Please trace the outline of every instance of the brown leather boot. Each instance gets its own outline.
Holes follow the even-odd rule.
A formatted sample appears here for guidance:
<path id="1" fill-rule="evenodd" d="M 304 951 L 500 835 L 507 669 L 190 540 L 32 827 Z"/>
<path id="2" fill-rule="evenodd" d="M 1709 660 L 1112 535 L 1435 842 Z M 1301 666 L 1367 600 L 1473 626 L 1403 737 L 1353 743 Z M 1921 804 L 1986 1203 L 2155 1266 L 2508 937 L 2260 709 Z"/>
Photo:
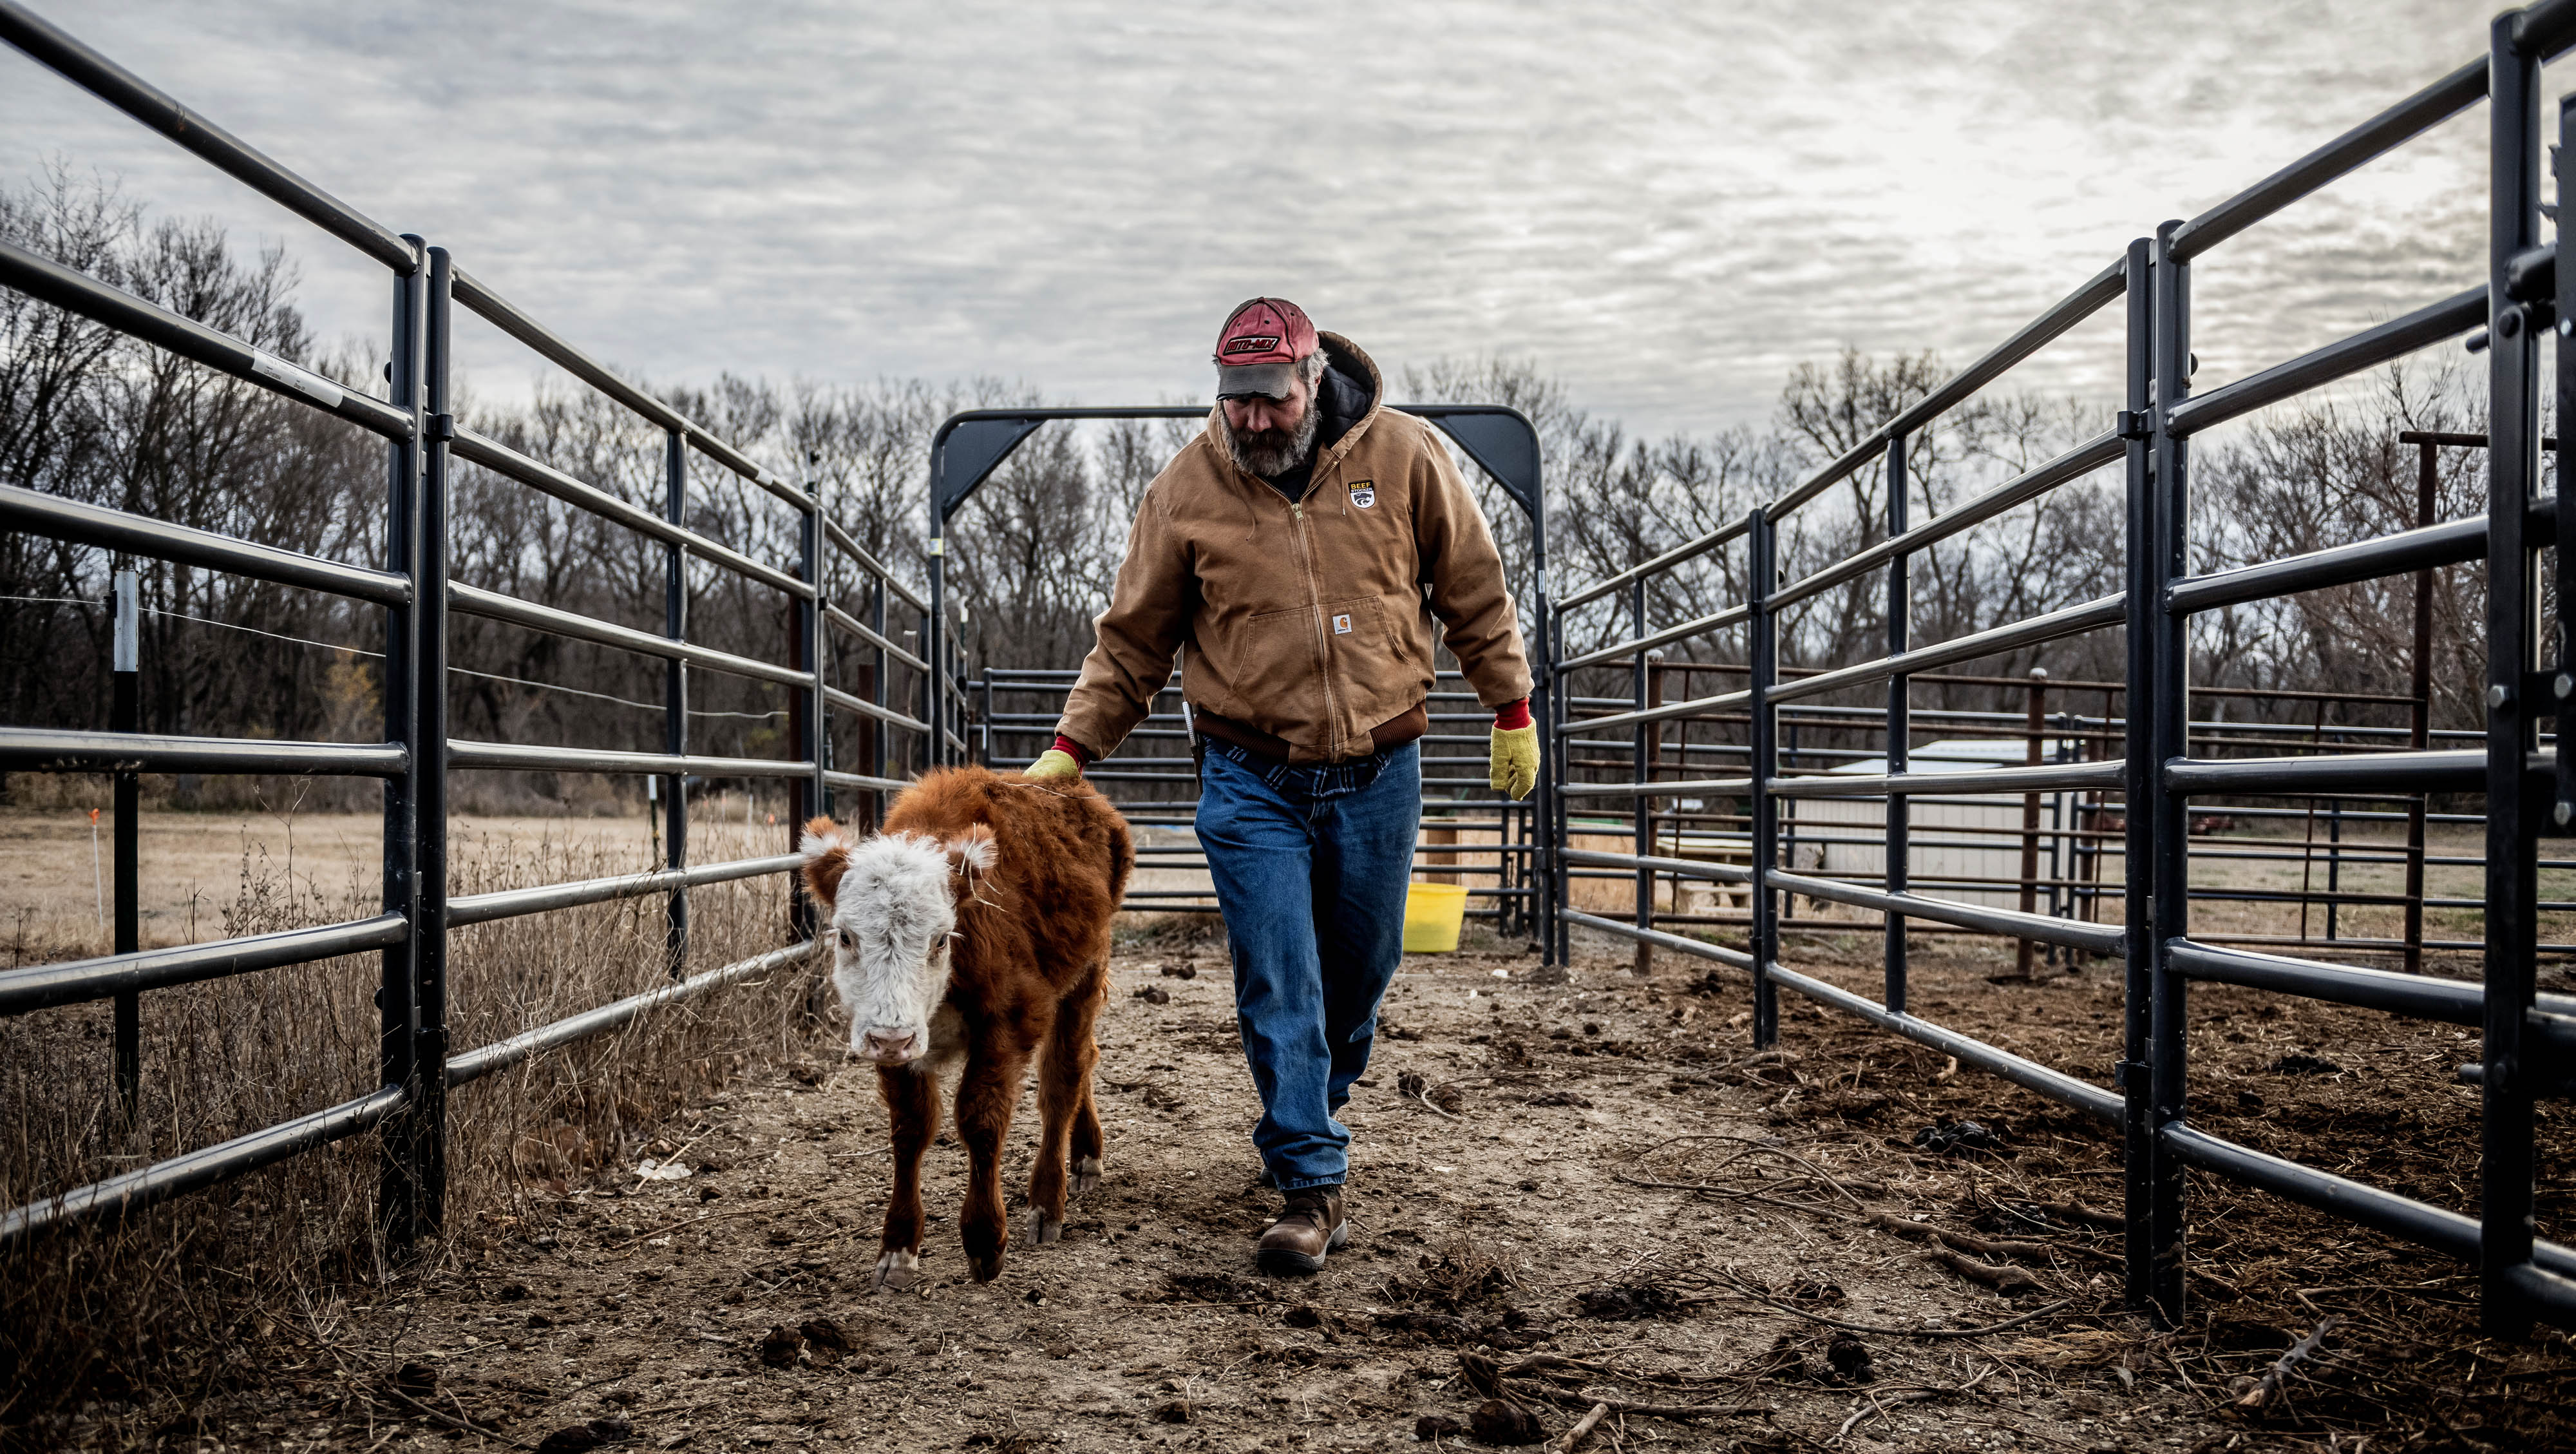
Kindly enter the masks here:
<path id="1" fill-rule="evenodd" d="M 1261 1271 L 1274 1275 L 1319 1273 L 1329 1250 L 1344 1246 L 1349 1232 L 1341 1186 L 1322 1186 L 1288 1193 L 1284 1214 L 1259 1237 L 1255 1263 Z"/>

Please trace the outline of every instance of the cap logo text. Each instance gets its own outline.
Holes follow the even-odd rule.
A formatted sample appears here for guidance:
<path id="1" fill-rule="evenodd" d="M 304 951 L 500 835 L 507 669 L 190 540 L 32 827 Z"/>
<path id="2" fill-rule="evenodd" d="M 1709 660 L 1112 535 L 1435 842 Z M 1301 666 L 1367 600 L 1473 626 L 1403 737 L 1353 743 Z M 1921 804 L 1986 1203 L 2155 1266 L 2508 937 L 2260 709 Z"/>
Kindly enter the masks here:
<path id="1" fill-rule="evenodd" d="M 1281 339 L 1276 335 L 1257 335 L 1236 338 L 1227 342 L 1222 352 L 1232 354 L 1268 351 L 1279 346 Z"/>

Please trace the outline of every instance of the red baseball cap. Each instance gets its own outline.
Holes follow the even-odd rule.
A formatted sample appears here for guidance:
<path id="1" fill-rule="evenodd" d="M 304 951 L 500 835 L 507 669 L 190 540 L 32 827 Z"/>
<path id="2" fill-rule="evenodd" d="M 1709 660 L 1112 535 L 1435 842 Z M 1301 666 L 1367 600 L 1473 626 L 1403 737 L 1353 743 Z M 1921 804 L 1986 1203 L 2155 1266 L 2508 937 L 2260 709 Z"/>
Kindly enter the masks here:
<path id="1" fill-rule="evenodd" d="M 1214 357 L 1219 373 L 1217 394 L 1220 399 L 1253 396 L 1284 399 L 1291 395 L 1296 363 L 1313 353 L 1318 345 L 1316 330 L 1301 307 L 1282 299 L 1258 297 L 1239 305 L 1225 320 Z"/>

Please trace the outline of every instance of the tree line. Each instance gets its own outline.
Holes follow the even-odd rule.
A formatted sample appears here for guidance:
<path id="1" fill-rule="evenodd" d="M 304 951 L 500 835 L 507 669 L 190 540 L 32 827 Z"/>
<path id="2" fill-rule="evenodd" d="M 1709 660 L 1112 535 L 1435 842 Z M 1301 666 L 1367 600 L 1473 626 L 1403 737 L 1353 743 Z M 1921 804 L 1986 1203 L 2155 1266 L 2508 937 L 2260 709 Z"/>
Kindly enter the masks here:
<path id="1" fill-rule="evenodd" d="M 0 289 L 0 481 L 317 555 L 375 565 L 385 558 L 386 448 L 364 432 L 21 295 Z M 1550 491 L 1550 576 L 1564 592 L 1697 537 L 1790 488 L 1946 377 L 1936 356 L 1844 354 L 1795 368 L 1768 422 L 1644 439 L 1581 407 L 1536 363 L 1479 356 L 1402 368 L 1389 382 L 1396 399 L 1512 404 L 1537 423 Z M 1136 499 L 1196 421 L 1050 426 L 1023 445 L 951 524 L 944 556 L 968 666 L 1075 666 L 1113 581 Z M 367 741 L 381 736 L 382 612 L 321 594 L 141 559 L 143 727 L 169 733 Z M 2391 372 L 2372 397 L 2275 412 L 2195 452 L 2195 570 L 2275 558 L 2414 526 L 2417 457 L 2400 430 L 2482 427 L 2464 378 Z M 831 516 L 908 580 L 924 578 L 929 442 L 940 421 L 963 408 L 1040 402 L 1029 386 L 997 380 L 768 381 L 729 377 L 653 392 L 787 478 L 816 480 Z M 213 222 L 155 218 L 111 183 L 57 169 L 0 195 L 0 237 L 361 390 L 384 395 L 383 359 L 367 345 L 319 340 L 296 302 L 297 268 L 282 248 L 247 251 Z M 1943 640 L 2121 590 L 2125 508 L 2117 465 L 1913 558 L 1912 640 Z M 664 547 L 597 516 L 460 461 L 454 473 L 452 576 L 458 581 L 657 633 L 664 622 Z M 451 643 L 456 736 L 657 750 L 662 738 L 660 661 L 458 615 Z M 14 532 L 0 537 L 0 714 L 15 725 L 106 726 L 112 561 L 105 552 Z M 2233 608 L 2198 618 L 2195 680 L 2209 686 L 2406 693 L 2413 583 L 2402 577 Z M 1909 442 L 1908 515 L 1917 524 L 2108 427 L 2097 402 L 2001 391 L 1953 410 Z M 663 504 L 663 434 L 612 402 L 569 380 L 459 408 L 469 426 L 655 514 Z M 774 589 L 692 561 L 689 612 L 694 641 L 770 661 L 792 661 L 793 602 Z M 1784 663 L 1828 669 L 1881 654 L 1887 631 L 1883 579 L 1874 572 L 1802 601 L 1782 618 Z M 797 513 L 710 461 L 692 460 L 688 526 L 754 558 L 792 569 L 799 551 Z M 1885 538 L 1887 471 L 1874 462 L 1789 519 L 1779 545 L 1788 580 Z M 786 689 L 702 671 L 692 674 L 693 745 L 715 755 L 778 756 L 791 750 Z M 2436 725 L 2476 725 L 2482 600 L 2474 566 L 2440 571 L 2434 606 Z M 1744 599 L 1743 551 L 1715 551 L 1649 583 L 1648 622 L 1685 621 Z M 2113 630 L 2011 653 L 1958 671 L 2116 682 L 2122 644 Z M 535 774 L 479 790 L 527 805 L 607 806 L 635 785 Z M 1529 539 L 1518 508 L 1466 461 L 1515 580 L 1531 580 Z M 2483 508 L 2483 456 L 2442 452 L 2437 519 Z M 1625 596 L 1569 615 L 1566 646 L 1578 652 L 1631 634 Z M 1669 661 L 1742 662 L 1740 631 L 1665 646 Z M 2009 689 L 1925 686 L 1924 706 L 2014 707 Z M 835 681 L 864 693 L 874 653 L 835 632 Z M 836 713 L 835 758 L 864 772 L 868 723 Z M 837 604 L 870 620 L 868 583 L 852 571 L 829 581 Z M 897 600 L 887 630 L 908 646 L 919 621 Z M 918 681 L 898 671 L 887 689 L 908 708 Z M 1578 690 L 1624 691 L 1607 672 Z M 898 771 L 911 741 L 887 737 Z"/>

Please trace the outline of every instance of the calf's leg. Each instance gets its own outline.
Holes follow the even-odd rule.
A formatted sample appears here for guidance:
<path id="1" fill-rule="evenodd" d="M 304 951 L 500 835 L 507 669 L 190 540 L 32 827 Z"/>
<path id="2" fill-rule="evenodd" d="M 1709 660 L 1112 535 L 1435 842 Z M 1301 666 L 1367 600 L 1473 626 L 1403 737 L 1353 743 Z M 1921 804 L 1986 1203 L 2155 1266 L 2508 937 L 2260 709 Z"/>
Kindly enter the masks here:
<path id="1" fill-rule="evenodd" d="M 892 1184 L 873 1287 L 903 1290 L 919 1280 L 919 1254 L 924 1210 L 920 1193 L 920 1172 L 923 1156 L 937 1129 L 939 1114 L 936 1073 L 905 1066 L 879 1068 L 879 1090 L 889 1110 L 893 1167 Z"/>
<path id="2" fill-rule="evenodd" d="M 1017 1046 L 987 1045 L 970 1050 L 955 1104 L 958 1130 L 970 1156 L 970 1179 L 961 1216 L 962 1239 L 975 1281 L 990 1281 L 999 1274 L 1008 1237 L 1008 1221 L 999 1183 L 1001 1154 L 1026 1068 L 1028 1050 Z"/>
<path id="3" fill-rule="evenodd" d="M 1033 1241 L 1042 1245 L 1059 1239 L 1065 1218 L 1067 1151 L 1098 1054 L 1090 1033 L 1090 1021 L 1099 993 L 1088 975 L 1083 985 L 1059 1004 L 1041 1062 L 1038 1100 L 1042 1123 L 1040 1149 L 1031 1174 L 1028 1197 L 1037 1217 Z M 1090 1183 L 1096 1185 L 1098 1169 L 1097 1123 L 1087 1154 Z"/>
<path id="4" fill-rule="evenodd" d="M 1082 1056 L 1070 1131 L 1072 1189 L 1076 1194 L 1091 1192 L 1100 1181 L 1105 1140 L 1094 1098 L 1094 1071 L 1098 1058 L 1095 1033 L 1097 1017 L 1106 997 L 1107 964 L 1105 958 L 1096 970 L 1095 990 L 1068 1009 L 1059 1022 L 1059 1038 L 1070 1037 L 1078 1042 Z"/>

